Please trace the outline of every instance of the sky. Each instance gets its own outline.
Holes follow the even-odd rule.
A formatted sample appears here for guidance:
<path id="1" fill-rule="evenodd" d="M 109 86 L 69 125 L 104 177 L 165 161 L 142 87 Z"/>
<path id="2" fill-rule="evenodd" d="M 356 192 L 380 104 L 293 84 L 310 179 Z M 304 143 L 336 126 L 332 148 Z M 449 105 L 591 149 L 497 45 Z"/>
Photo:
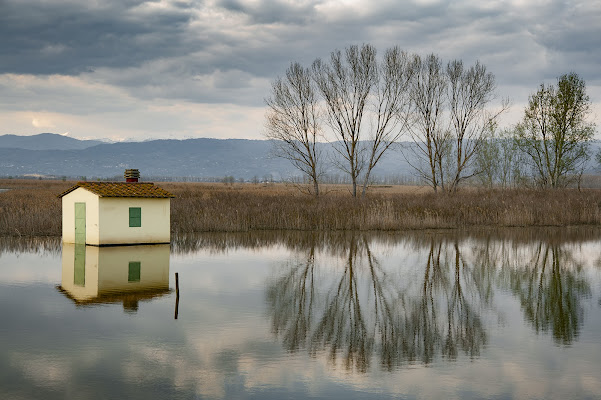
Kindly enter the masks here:
<path id="1" fill-rule="evenodd" d="M 381 56 L 388 47 L 398 46 L 405 51 L 422 55 L 434 53 L 446 61 L 459 59 L 469 66 L 479 60 L 496 76 L 498 103 L 504 98 L 511 100 L 511 109 L 502 117 L 501 126 L 508 126 L 520 119 L 528 99 L 541 83 L 553 83 L 564 73 L 575 72 L 585 80 L 593 106 L 591 116 L 599 132 L 601 116 L 601 0 L 578 1 L 550 0 L 479 1 L 393 0 L 0 0 L 0 134 L 30 135 L 45 132 L 59 133 L 80 139 L 141 140 L 164 138 L 182 139 L 199 137 L 263 139 L 266 110 L 265 100 L 270 94 L 271 83 L 294 61 L 308 66 L 317 58 L 327 59 L 332 51 L 366 43 L 374 45 Z"/>

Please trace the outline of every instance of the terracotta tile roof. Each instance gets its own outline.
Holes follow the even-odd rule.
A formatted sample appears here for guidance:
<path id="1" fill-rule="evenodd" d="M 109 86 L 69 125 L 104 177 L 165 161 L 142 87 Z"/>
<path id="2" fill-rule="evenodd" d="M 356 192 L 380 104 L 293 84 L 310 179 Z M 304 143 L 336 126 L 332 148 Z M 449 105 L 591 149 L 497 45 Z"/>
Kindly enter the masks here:
<path id="1" fill-rule="evenodd" d="M 159 187 L 149 182 L 138 182 L 134 183 L 118 182 L 78 182 L 77 184 L 64 192 L 58 195 L 59 199 L 78 188 L 83 188 L 101 197 L 124 197 L 147 198 L 172 198 L 176 196 Z"/>

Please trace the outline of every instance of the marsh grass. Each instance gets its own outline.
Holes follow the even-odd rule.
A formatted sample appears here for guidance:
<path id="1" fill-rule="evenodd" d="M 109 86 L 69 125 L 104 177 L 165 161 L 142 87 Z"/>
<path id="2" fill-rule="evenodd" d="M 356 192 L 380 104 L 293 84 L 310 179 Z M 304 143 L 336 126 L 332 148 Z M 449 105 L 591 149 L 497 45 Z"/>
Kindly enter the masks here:
<path id="1" fill-rule="evenodd" d="M 597 225 L 601 223 L 601 190 L 594 189 L 579 191 L 574 189 L 556 190 L 486 190 L 467 188 L 453 194 L 433 193 L 426 188 L 401 186 L 373 187 L 366 199 L 352 199 L 345 185 L 333 185 L 325 188 L 326 195 L 318 199 L 300 193 L 297 188 L 280 184 L 265 185 L 239 184 L 232 185 L 197 183 L 163 183 L 158 184 L 176 196 L 171 205 L 171 228 L 174 236 L 198 232 L 241 232 L 266 230 L 340 231 L 369 230 L 391 231 L 400 230 L 478 227 L 504 227 Z M 0 188 L 12 189 L 0 194 L 0 236 L 61 236 L 61 201 L 55 196 L 70 187 L 75 182 L 0 180 Z"/>
<path id="2" fill-rule="evenodd" d="M 21 236 L 25 237 L 42 236 L 61 236 L 61 201 L 55 196 L 71 186 L 69 182 L 55 181 L 17 180 L 0 180 L 0 188 L 11 190 L 0 193 L 0 235 L 7 236 Z"/>
<path id="3" fill-rule="evenodd" d="M 166 189 L 172 191 L 177 197 L 172 206 L 172 224 L 178 233 L 209 231 L 292 230 L 381 230 L 459 228 L 475 226 L 551 226 L 592 225 L 601 223 L 601 191 L 595 190 L 582 191 L 572 190 L 489 190 L 465 189 L 454 194 L 436 193 L 414 188 L 384 192 L 376 189 L 365 199 L 352 199 L 345 190 L 332 191 L 321 199 L 301 195 L 283 186 L 251 190 L 211 186 L 165 185 Z"/>

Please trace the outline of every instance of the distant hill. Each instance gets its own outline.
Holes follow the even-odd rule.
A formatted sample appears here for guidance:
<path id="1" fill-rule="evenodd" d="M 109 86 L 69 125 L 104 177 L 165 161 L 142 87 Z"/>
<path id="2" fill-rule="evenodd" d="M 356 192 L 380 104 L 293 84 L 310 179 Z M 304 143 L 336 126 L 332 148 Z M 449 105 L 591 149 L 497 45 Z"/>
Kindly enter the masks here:
<path id="1" fill-rule="evenodd" d="M 43 133 L 29 136 L 22 136 L 10 134 L 4 135 L 0 135 L 0 148 L 14 148 L 32 150 L 72 150 L 83 149 L 103 143 L 103 142 L 95 140 L 81 140 L 61 135 L 50 133 Z"/>
<path id="2" fill-rule="evenodd" d="M 155 140 L 140 142 L 103 143 L 89 146 L 90 141 L 81 141 L 81 149 L 32 149 L 27 147 L 17 148 L 0 144 L 0 176 L 12 176 L 33 175 L 99 178 L 121 177 L 126 168 L 138 168 L 143 177 L 166 177 L 200 179 L 208 179 L 232 176 L 237 179 L 251 180 L 255 178 L 281 180 L 301 175 L 288 160 L 272 156 L 270 142 L 264 140 L 218 139 L 200 138 L 183 140 Z M 400 154 L 391 152 L 387 158 L 383 159 L 373 176 L 388 176 L 409 175 L 411 170 Z M 330 165 L 327 172 L 332 175 L 345 175 Z M 77 139 L 65 138 L 72 140 L 66 143 L 77 147 Z M 55 140 L 58 135 L 44 136 Z M 31 147 L 31 143 L 26 140 L 25 145 Z M 12 140 L 13 147 L 19 140 Z M 15 135 L 5 135 L 1 138 Z M 323 144 L 326 149 L 329 145 Z"/>
<path id="3" fill-rule="evenodd" d="M 98 178 L 121 179 L 126 168 L 138 168 L 143 178 L 154 179 L 167 178 L 199 180 L 212 180 L 232 176 L 236 179 L 252 180 L 256 178 L 260 180 L 271 179 L 278 181 L 302 176 L 288 160 L 272 156 L 272 144 L 264 140 L 220 139 L 203 138 L 180 140 L 155 140 L 140 142 L 109 143 L 97 141 L 85 141 L 53 134 L 42 134 L 33 136 L 0 135 L 0 177 L 32 175 L 94 179 Z M 399 179 L 410 180 L 414 178 L 413 170 L 398 148 L 388 152 L 373 171 L 372 178 L 382 182 L 385 178 L 390 183 Z M 348 178 L 345 174 L 330 163 L 325 170 L 331 178 Z M 601 143 L 594 141 L 590 153 L 595 154 L 599 149 Z M 331 144 L 323 144 L 323 150 L 327 153 L 333 153 Z M 596 161 L 590 160 L 589 170 L 596 168 Z M 411 144 L 404 143 L 405 148 Z"/>

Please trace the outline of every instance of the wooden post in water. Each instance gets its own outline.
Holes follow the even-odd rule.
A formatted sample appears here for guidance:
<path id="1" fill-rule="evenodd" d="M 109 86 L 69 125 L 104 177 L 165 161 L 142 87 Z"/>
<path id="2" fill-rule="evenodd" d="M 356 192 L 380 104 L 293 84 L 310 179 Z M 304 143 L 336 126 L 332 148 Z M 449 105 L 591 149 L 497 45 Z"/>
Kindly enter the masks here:
<path id="1" fill-rule="evenodd" d="M 176 301 L 175 308 L 174 319 L 178 319 L 178 314 L 179 296 L 179 283 L 178 274 L 176 271 L 175 275 L 176 293 Z"/>

